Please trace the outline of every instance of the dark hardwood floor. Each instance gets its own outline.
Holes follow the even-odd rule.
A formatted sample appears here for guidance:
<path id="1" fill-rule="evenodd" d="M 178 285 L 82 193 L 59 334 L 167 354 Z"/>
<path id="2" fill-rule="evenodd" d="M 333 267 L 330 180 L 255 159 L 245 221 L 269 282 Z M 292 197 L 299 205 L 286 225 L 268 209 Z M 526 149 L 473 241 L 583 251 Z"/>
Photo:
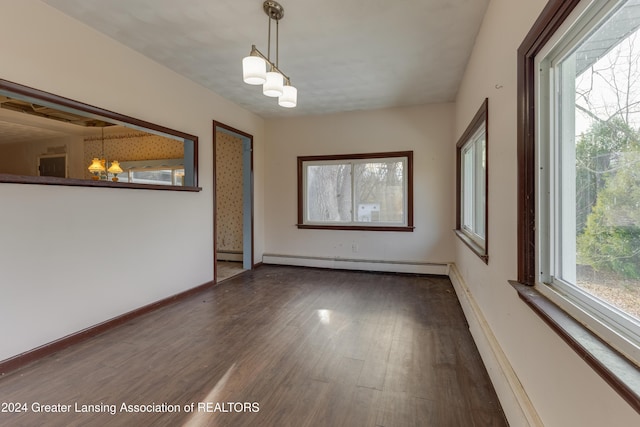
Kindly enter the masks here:
<path id="1" fill-rule="evenodd" d="M 0 412 L 1 426 L 343 426 L 347 427 L 368 426 L 503 426 L 507 424 L 487 374 L 473 342 L 451 283 L 447 278 L 314 269 L 277 266 L 264 266 L 233 278 L 211 289 L 149 314 L 0 378 L 0 410 L 16 409 L 8 404 L 26 404 L 27 413 Z M 33 412 L 67 408 L 72 412 Z M 161 412 L 126 412 L 130 409 L 149 410 Z M 193 402 L 195 411 L 186 413 Z"/>

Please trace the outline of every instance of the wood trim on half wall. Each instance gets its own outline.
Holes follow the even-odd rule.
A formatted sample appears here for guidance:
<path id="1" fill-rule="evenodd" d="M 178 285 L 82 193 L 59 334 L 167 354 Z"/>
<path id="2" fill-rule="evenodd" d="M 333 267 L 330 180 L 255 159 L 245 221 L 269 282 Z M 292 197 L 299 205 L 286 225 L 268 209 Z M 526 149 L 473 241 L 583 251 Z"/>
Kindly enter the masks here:
<path id="1" fill-rule="evenodd" d="M 190 134 L 118 113 L 47 92 L 2 79 L 0 79 L 0 92 L 6 92 L 22 96 L 28 99 L 33 99 L 41 101 L 46 104 L 51 104 L 84 113 L 92 117 L 111 120 L 116 123 L 125 123 L 135 128 L 147 129 L 187 140 L 193 141 L 193 165 L 194 181 L 192 186 L 182 187 L 188 191 L 200 191 L 198 184 L 198 137 Z M 134 184 L 119 182 L 98 182 L 90 180 L 48 177 L 47 176 L 27 177 L 16 175 L 0 174 L 0 183 L 39 184 L 96 187 L 127 188 L 158 190 L 176 190 L 166 185 Z"/>

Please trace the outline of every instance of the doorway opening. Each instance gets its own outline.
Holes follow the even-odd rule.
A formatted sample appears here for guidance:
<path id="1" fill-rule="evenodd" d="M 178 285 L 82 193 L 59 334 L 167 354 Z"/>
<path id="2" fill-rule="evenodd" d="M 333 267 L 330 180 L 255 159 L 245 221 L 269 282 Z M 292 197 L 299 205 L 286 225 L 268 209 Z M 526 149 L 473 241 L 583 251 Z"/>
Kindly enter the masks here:
<path id="1" fill-rule="evenodd" d="M 214 236 L 213 240 L 214 248 L 214 281 L 219 282 L 242 272 L 253 268 L 253 140 L 253 136 L 218 122 L 213 121 L 214 167 Z"/>

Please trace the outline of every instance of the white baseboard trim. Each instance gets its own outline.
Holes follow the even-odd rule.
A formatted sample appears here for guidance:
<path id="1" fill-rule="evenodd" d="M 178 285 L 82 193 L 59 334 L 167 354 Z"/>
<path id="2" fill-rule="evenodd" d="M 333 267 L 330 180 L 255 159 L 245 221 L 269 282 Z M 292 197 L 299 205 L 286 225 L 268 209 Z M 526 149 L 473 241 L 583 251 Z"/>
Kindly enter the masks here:
<path id="1" fill-rule="evenodd" d="M 529 426 L 533 427 L 544 426 L 505 354 L 499 344 L 465 282 L 454 264 L 450 264 L 449 277 L 453 285 L 467 320 L 469 328 L 495 389 L 509 423 L 513 426 Z"/>
<path id="2" fill-rule="evenodd" d="M 241 252 L 234 252 L 218 251 L 217 250 L 216 255 L 217 260 L 224 261 L 243 261 L 243 253 Z"/>
<path id="3" fill-rule="evenodd" d="M 421 274 L 444 275 L 449 275 L 449 263 L 433 263 L 415 262 L 357 259 L 303 256 L 276 254 L 264 254 L 262 261 L 265 264 L 275 264 L 310 267 L 338 269 L 360 270 L 371 271 Z"/>

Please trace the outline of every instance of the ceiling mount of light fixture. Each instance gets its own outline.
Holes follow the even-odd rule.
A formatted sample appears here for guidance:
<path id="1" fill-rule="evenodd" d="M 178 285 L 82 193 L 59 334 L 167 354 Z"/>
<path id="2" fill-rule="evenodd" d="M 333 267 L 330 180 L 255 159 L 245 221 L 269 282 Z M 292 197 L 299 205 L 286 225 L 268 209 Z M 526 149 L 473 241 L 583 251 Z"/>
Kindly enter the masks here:
<path id="1" fill-rule="evenodd" d="M 263 94 L 270 97 L 278 97 L 280 106 L 291 108 L 297 106 L 297 89 L 291 85 L 290 78 L 278 68 L 279 34 L 279 21 L 284 17 L 284 8 L 277 1 L 267 0 L 263 2 L 263 9 L 269 18 L 268 39 L 268 52 L 267 56 L 263 55 L 253 44 L 250 54 L 243 59 L 243 78 L 244 82 L 252 85 L 263 85 Z M 275 63 L 271 61 L 271 23 L 272 19 L 276 21 Z"/>
<path id="2" fill-rule="evenodd" d="M 269 19 L 279 20 L 283 18 L 284 14 L 284 9 L 279 3 L 275 1 L 270 1 L 268 0 L 263 3 L 263 9 L 266 14 L 271 18 Z"/>

